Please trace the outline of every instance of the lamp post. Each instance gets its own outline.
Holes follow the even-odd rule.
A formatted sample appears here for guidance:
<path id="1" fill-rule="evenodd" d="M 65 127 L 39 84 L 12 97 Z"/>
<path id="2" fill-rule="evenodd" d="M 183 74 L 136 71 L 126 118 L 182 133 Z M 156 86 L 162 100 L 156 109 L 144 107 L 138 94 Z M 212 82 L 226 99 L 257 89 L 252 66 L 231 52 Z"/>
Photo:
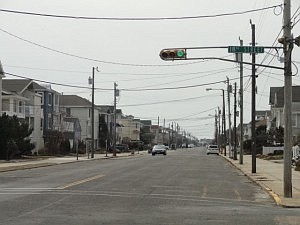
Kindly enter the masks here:
<path id="1" fill-rule="evenodd" d="M 226 144 L 227 140 L 226 135 L 226 126 L 225 111 L 225 93 L 224 89 L 219 89 L 207 88 L 206 91 L 216 90 L 220 90 L 222 91 L 223 101 L 223 105 L 222 126 L 223 143 L 223 146 L 225 143 L 224 154 L 226 157 Z"/>

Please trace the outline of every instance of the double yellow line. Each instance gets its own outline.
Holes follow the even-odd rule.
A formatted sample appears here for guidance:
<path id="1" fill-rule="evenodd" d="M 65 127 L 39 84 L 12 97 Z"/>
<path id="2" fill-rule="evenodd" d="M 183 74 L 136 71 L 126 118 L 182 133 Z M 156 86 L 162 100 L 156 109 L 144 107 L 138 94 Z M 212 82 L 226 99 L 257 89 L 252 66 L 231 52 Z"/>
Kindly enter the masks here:
<path id="1" fill-rule="evenodd" d="M 84 179 L 73 182 L 62 186 L 57 187 L 57 189 L 61 189 L 61 190 L 65 189 L 78 185 L 94 180 L 104 177 L 106 175 L 98 175 Z"/>

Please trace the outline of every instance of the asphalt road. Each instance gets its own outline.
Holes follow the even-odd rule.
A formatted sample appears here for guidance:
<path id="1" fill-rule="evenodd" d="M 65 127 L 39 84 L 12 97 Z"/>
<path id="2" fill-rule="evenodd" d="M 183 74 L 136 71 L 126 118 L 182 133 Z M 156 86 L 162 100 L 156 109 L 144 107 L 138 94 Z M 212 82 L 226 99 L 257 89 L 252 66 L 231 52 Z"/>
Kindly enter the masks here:
<path id="1" fill-rule="evenodd" d="M 195 224 L 249 225 L 258 224 L 300 224 L 300 209 L 287 209 L 276 206 L 272 199 L 262 190 L 220 156 L 206 155 L 203 149 L 196 148 L 171 151 L 166 156 L 160 155 L 153 156 L 144 152 L 142 156 L 116 159 L 87 161 L 33 169 L 0 173 L 0 224 L 11 225 L 67 225 L 98 224 L 129 225 L 140 224 L 147 225 L 170 224 L 174 225 Z"/>

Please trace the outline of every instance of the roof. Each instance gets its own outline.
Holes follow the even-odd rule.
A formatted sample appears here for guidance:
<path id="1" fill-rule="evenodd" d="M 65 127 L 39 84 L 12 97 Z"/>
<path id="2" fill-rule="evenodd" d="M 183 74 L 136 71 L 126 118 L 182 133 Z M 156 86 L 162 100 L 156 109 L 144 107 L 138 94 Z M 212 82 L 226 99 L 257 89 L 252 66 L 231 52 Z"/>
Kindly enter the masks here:
<path id="1" fill-rule="evenodd" d="M 60 105 L 63 106 L 86 107 L 86 106 L 90 107 L 92 103 L 88 100 L 79 96 L 75 95 L 61 95 L 60 98 Z"/>
<path id="2" fill-rule="evenodd" d="M 21 94 L 24 90 L 28 88 L 33 81 L 28 79 L 3 79 L 2 82 L 3 89 L 7 90 L 8 91 L 17 93 Z"/>
<path id="3" fill-rule="evenodd" d="M 51 86 L 43 86 L 37 83 L 32 80 L 28 79 L 3 79 L 2 81 L 3 85 L 3 89 L 8 90 L 6 91 L 14 92 L 20 94 L 25 90 L 28 89 L 30 89 L 34 91 L 48 91 L 54 93 L 59 93 L 51 88 Z"/>
<path id="4" fill-rule="evenodd" d="M 284 105 L 284 87 L 279 88 L 277 87 L 271 87 L 270 89 L 270 104 L 275 106 L 278 107 L 283 107 Z M 300 86 L 292 86 L 292 102 L 300 102 Z M 273 96 L 271 96 L 272 93 Z M 276 102 L 275 100 L 276 98 Z"/>

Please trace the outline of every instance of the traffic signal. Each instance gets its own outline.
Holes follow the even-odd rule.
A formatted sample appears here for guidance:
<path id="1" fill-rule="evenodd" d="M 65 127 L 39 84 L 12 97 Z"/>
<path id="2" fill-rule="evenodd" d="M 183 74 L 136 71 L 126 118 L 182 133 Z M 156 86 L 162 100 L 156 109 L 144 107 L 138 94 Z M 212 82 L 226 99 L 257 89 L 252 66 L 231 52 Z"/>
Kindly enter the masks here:
<path id="1" fill-rule="evenodd" d="M 162 51 L 161 49 L 160 55 L 161 59 L 166 60 L 179 60 L 186 59 L 186 50 L 184 49 L 163 49 Z"/>
<path id="2" fill-rule="evenodd" d="M 299 48 L 300 46 L 300 34 L 299 36 L 295 38 L 295 43 Z"/>

